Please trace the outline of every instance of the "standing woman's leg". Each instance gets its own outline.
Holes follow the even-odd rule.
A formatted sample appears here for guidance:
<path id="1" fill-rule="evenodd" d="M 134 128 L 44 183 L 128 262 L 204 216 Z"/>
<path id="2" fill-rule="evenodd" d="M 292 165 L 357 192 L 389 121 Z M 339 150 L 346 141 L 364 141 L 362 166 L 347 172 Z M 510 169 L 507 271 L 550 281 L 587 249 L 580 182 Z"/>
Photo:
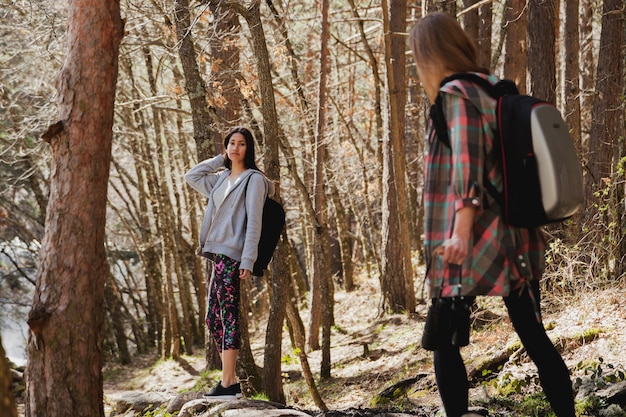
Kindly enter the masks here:
<path id="1" fill-rule="evenodd" d="M 452 344 L 453 333 L 470 332 L 469 313 L 469 306 L 473 303 L 474 297 L 467 297 L 459 303 L 466 303 L 467 321 L 458 313 L 458 309 L 453 306 L 458 306 L 459 301 L 443 298 L 439 300 L 439 317 L 440 325 L 438 337 L 439 344 L 438 348 L 434 353 L 434 361 L 435 373 L 438 390 L 448 417 L 459 417 L 468 412 L 468 396 L 469 384 L 466 369 L 460 351 L 460 347 Z"/>
<path id="2" fill-rule="evenodd" d="M 206 324 L 216 344 L 218 352 L 221 356 L 223 341 L 223 326 L 221 320 L 220 307 L 217 295 L 217 291 L 215 265 L 214 265 L 211 276 L 209 287 L 207 302 Z"/>
<path id="3" fill-rule="evenodd" d="M 468 412 L 468 394 L 469 386 L 466 368 L 460 353 L 460 347 L 449 344 L 441 347 L 434 353 L 434 364 L 436 380 L 438 389 L 447 417 L 459 417 Z"/>
<path id="4" fill-rule="evenodd" d="M 537 319 L 533 302 L 529 294 L 529 288 L 525 287 L 521 293 L 517 292 L 513 293 L 504 299 L 512 323 L 529 356 L 537 366 L 539 376 L 544 392 L 552 407 L 557 417 L 575 417 L 573 392 L 568 370 L 562 358 L 548 337 L 542 324 Z M 539 281 L 533 280 L 531 286 L 538 309 L 540 301 Z"/>
<path id="5" fill-rule="evenodd" d="M 239 324 L 240 283 L 239 270 L 240 263 L 228 257 L 222 255 L 218 255 L 218 261 L 216 265 L 217 274 L 220 278 L 220 285 L 217 286 L 217 298 L 219 302 L 223 336 L 221 349 L 222 369 L 222 384 L 225 388 L 237 383 L 236 372 L 236 363 L 240 347 L 241 339 Z"/>

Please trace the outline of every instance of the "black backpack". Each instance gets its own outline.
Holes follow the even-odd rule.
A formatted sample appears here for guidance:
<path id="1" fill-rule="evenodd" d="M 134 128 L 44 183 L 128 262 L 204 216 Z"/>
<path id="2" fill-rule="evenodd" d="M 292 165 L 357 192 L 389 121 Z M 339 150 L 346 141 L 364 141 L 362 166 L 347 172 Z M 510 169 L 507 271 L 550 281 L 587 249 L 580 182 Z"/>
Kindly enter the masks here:
<path id="1" fill-rule="evenodd" d="M 497 119 L 497 130 L 494 136 L 494 144 L 503 176 L 503 191 L 499 192 L 487 179 L 485 173 L 484 184 L 487 190 L 500 206 L 505 223 L 519 227 L 535 227 L 566 219 L 574 214 L 583 203 L 582 169 L 571 137 L 558 109 L 551 104 L 536 98 L 520 94 L 514 82 L 509 80 L 501 80 L 494 85 L 478 75 L 469 73 L 452 74 L 441 82 L 441 86 L 455 79 L 466 80 L 478 85 L 497 101 L 496 115 Z M 442 105 L 440 93 L 431 109 L 430 114 L 438 139 L 450 148 L 447 126 Z"/>
<path id="2" fill-rule="evenodd" d="M 263 276 L 264 272 L 272 259 L 274 252 L 285 224 L 285 212 L 281 204 L 269 197 L 266 198 L 263 209 L 262 224 L 262 228 L 258 246 L 258 253 L 257 258 L 253 267 L 252 276 Z M 246 192 L 249 180 L 246 186 Z"/>

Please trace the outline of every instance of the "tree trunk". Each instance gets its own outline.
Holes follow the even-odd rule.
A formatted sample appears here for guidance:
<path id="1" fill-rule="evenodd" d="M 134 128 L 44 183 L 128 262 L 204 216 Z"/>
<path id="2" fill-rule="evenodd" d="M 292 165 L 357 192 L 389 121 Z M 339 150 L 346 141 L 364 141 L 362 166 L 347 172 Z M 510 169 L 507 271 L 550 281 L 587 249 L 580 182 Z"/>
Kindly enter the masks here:
<path id="1" fill-rule="evenodd" d="M 581 102 L 580 106 L 581 114 L 581 154 L 584 160 L 588 147 L 588 140 L 591 122 L 591 114 L 593 106 L 594 91 L 594 73 L 596 66 L 596 61 L 594 57 L 594 8 L 595 0 L 580 0 L 580 14 L 579 18 L 580 24 L 580 58 L 581 62 L 580 69 Z M 587 174 L 586 169 L 583 173 L 585 183 Z"/>
<path id="2" fill-rule="evenodd" d="M 580 48 L 579 15 L 579 0 L 569 0 L 565 2 L 565 13 L 564 36 L 563 42 L 565 63 L 564 64 L 564 99 L 565 117 L 579 155 L 581 154 L 581 119 L 580 76 Z"/>
<path id="3" fill-rule="evenodd" d="M 562 75 L 563 83 L 563 98 L 562 105 L 566 122 L 574 142 L 578 156 L 582 157 L 581 118 L 581 93 L 580 84 L 581 80 L 580 59 L 579 0 L 562 1 L 564 12 L 564 23 L 562 27 L 563 71 Z M 578 242 L 581 229 L 580 224 L 581 214 L 577 213 L 567 224 L 566 237 L 568 244 Z"/>
<path id="4" fill-rule="evenodd" d="M 215 113 L 214 122 L 215 127 L 213 135 L 213 156 L 223 149 L 223 141 L 225 133 L 240 123 L 241 113 L 241 107 L 239 103 L 240 94 L 237 83 L 237 76 L 240 72 L 239 41 L 241 27 L 238 15 L 227 8 L 211 3 L 210 8 L 214 16 L 213 23 L 208 34 L 210 53 L 212 62 L 211 69 L 211 77 L 214 84 L 210 92 L 212 101 L 211 106 Z"/>
<path id="5" fill-rule="evenodd" d="M 354 263 L 352 257 L 352 247 L 350 234 L 350 230 L 348 222 L 348 215 L 340 196 L 339 191 L 336 186 L 331 186 L 332 199 L 335 210 L 338 236 L 338 240 L 340 247 L 341 259 L 342 265 L 343 287 L 345 291 L 350 292 L 355 289 L 354 278 Z"/>
<path id="6" fill-rule="evenodd" d="M 107 269 L 104 241 L 107 192 L 111 154 L 113 114 L 118 66 L 118 50 L 124 31 L 118 2 L 98 2 L 91 0 L 71 0 L 68 9 L 68 47 L 64 65 L 58 77 L 58 92 L 59 122 L 51 126 L 43 137 L 51 145 L 52 155 L 50 194 L 46 217 L 46 229 L 42 245 L 34 298 L 28 321 L 31 333 L 29 338 L 25 411 L 27 417 L 104 416 L 102 367 L 103 363 L 102 345 L 104 333 L 104 291 Z"/>
<path id="7" fill-rule="evenodd" d="M 612 273 L 615 278 L 619 277 L 623 269 L 623 247 L 621 241 L 623 237 L 621 227 L 623 220 L 623 188 L 613 182 L 619 178 L 613 172 L 619 163 L 620 149 L 619 137 L 624 138 L 623 113 L 621 97 L 624 93 L 624 21 L 623 0 L 605 0 L 602 15 L 602 25 L 596 81 L 596 92 L 593 107 L 587 166 L 588 170 L 585 185 L 587 199 L 585 217 L 585 224 L 606 240 L 606 230 L 609 224 L 617 224 L 621 226 L 611 231 L 612 236 L 608 237 L 608 241 L 617 243 L 607 251 L 610 257 L 605 263 L 615 262 L 616 266 Z M 611 189 L 611 195 L 618 194 L 605 202 L 601 202 L 599 206 L 608 205 L 608 211 L 599 212 L 595 205 L 594 193 L 607 188 Z M 599 220 L 598 215 L 603 216 Z"/>
<path id="8" fill-rule="evenodd" d="M 211 117 L 209 111 L 209 106 L 207 101 L 206 88 L 204 81 L 201 76 L 198 67 L 194 43 L 191 30 L 191 23 L 188 0 L 175 0 L 174 9 L 176 22 L 175 26 L 178 43 L 178 51 L 185 78 L 185 89 L 189 99 L 192 117 L 193 129 L 193 134 L 200 162 L 216 154 L 211 141 L 212 134 L 211 129 Z"/>
<path id="9" fill-rule="evenodd" d="M 389 5 L 386 0 L 382 2 L 385 39 L 385 51 L 389 99 L 389 123 L 390 131 L 385 135 L 383 179 L 383 272 L 381 278 L 381 286 L 383 301 L 383 308 L 395 312 L 406 311 L 411 312 L 415 310 L 415 299 L 410 244 L 410 232 L 407 217 L 408 206 L 406 199 L 406 149 L 404 143 L 406 94 L 405 81 L 405 38 L 399 35 L 406 32 L 406 0 L 391 0 Z"/>
<path id="10" fill-rule="evenodd" d="M 12 388 L 12 375 L 8 359 L 7 358 L 3 346 L 1 336 L 0 337 L 0 408 L 3 412 L 4 417 L 18 417 L 15 400 Z"/>
<path id="11" fill-rule="evenodd" d="M 492 4 L 485 4 L 478 9 L 479 15 L 479 31 L 477 44 L 478 50 L 478 63 L 483 67 L 490 70 L 494 68 L 496 63 L 492 61 L 492 39 L 493 17 Z"/>
<path id="12" fill-rule="evenodd" d="M 507 3 L 508 6 L 505 11 L 505 19 L 501 36 L 505 36 L 504 45 L 505 54 L 504 61 L 503 76 L 515 82 L 521 94 L 525 94 L 527 90 L 526 85 L 526 61 L 527 52 L 526 27 L 527 25 L 526 0 L 509 0 Z"/>
<path id="13" fill-rule="evenodd" d="M 294 350 L 297 349 L 300 362 L 305 380 L 312 398 L 316 406 L 323 411 L 327 411 L 328 409 L 319 393 L 309 364 L 305 346 L 305 338 L 304 325 L 299 314 L 297 307 L 295 293 L 291 286 L 291 299 L 287 302 L 286 313 L 294 345 Z"/>
<path id="14" fill-rule="evenodd" d="M 119 362 L 124 365 L 130 363 L 131 359 L 124 327 L 123 316 L 121 309 L 122 300 L 121 299 L 113 275 L 109 273 L 105 285 L 105 307 L 110 317 L 111 323 L 111 327 L 114 333 L 115 342 L 119 356 Z"/>
<path id="15" fill-rule="evenodd" d="M 250 292 L 251 280 L 241 280 L 240 314 L 241 347 L 239 353 L 237 367 L 237 372 L 241 380 L 245 381 L 248 386 L 253 392 L 258 393 L 262 392 L 263 388 L 263 382 L 258 367 L 255 363 L 250 344 L 249 327 L 248 320 L 251 301 L 249 296 Z"/>
<path id="16" fill-rule="evenodd" d="M 326 147 L 325 143 L 326 125 L 326 107 L 327 99 L 326 92 L 327 80 L 330 72 L 329 65 L 330 54 L 328 43 L 330 37 L 329 16 L 329 0 L 322 0 L 321 5 L 321 38 L 320 69 L 318 91 L 317 123 L 315 141 L 315 160 L 314 193 L 316 220 L 314 238 L 314 257 L 313 280 L 318 282 L 321 291 L 322 357 L 320 374 L 321 378 L 330 378 L 331 363 L 330 346 L 331 329 L 333 318 L 333 294 L 332 294 L 329 245 L 328 216 L 327 218 L 328 204 L 325 192 L 325 185 L 324 166 L 326 162 Z M 319 330 L 312 325 L 311 333 Z"/>
<path id="17" fill-rule="evenodd" d="M 426 0 L 426 7 L 427 13 L 436 12 L 444 12 L 456 17 L 456 0 Z"/>
<path id="18" fill-rule="evenodd" d="M 528 44 L 527 62 L 529 79 L 528 88 L 529 94 L 538 97 L 551 103 L 556 103 L 556 80 L 555 49 L 556 17 L 557 0 L 529 0 L 528 5 L 528 18 L 527 22 Z"/>
<path id="19" fill-rule="evenodd" d="M 278 156 L 278 148 L 283 136 L 279 127 L 274 94 L 270 61 L 260 11 L 260 0 L 253 0 L 246 8 L 238 2 L 230 1 L 221 1 L 220 5 L 231 9 L 245 18 L 250 29 L 259 80 L 259 87 L 262 105 L 261 110 L 264 122 L 264 165 L 265 171 L 269 178 L 279 183 L 280 175 Z M 289 275 L 288 258 L 288 241 L 284 232 L 272 260 L 271 276 L 272 300 L 267 328 L 264 354 L 263 381 L 267 396 L 272 401 L 285 404 L 285 395 L 283 390 L 281 374 L 282 338 L 283 325 L 285 314 Z M 280 196 L 278 186 L 276 198 L 280 202 Z"/>

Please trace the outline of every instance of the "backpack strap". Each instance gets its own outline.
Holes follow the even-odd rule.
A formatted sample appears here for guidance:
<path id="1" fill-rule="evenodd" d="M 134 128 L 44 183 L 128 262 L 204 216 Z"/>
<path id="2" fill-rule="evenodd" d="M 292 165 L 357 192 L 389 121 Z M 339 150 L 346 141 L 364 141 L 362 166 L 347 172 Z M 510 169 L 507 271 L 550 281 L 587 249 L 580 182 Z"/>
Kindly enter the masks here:
<path id="1" fill-rule="evenodd" d="M 458 80 L 464 80 L 477 85 L 493 98 L 498 101 L 497 108 L 499 107 L 501 98 L 507 95 L 513 95 L 520 94 L 514 82 L 507 79 L 503 79 L 494 84 L 482 77 L 474 73 L 455 73 L 443 79 L 440 84 L 440 88 L 451 81 Z M 435 102 L 430 109 L 430 116 L 437 139 L 447 147 L 450 148 L 450 141 L 448 131 L 447 123 L 443 109 L 442 98 L 441 92 L 439 92 Z M 503 194 L 497 190 L 495 186 L 488 180 L 486 171 L 484 171 L 483 185 L 500 206 L 503 207 L 504 199 Z M 499 132 L 494 132 L 497 136 Z"/>
<path id="2" fill-rule="evenodd" d="M 440 84 L 440 88 L 451 81 L 458 80 L 465 80 L 477 85 L 493 98 L 497 100 L 506 95 L 513 95 L 520 94 L 514 82 L 507 79 L 503 79 L 492 85 L 488 80 L 474 73 L 455 73 L 443 79 Z M 450 144 L 448 133 L 447 124 L 443 109 L 442 96 L 439 91 L 435 102 L 430 109 L 430 117 L 433 123 L 433 127 L 439 140 L 449 148 Z"/>

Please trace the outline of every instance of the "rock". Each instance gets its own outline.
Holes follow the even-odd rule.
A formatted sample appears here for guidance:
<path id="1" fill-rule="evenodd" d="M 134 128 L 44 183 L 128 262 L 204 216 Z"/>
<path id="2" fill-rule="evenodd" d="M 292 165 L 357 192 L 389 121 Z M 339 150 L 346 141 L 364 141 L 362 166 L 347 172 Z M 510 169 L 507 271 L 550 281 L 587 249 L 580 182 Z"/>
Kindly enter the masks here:
<path id="1" fill-rule="evenodd" d="M 203 398 L 201 399 L 195 399 L 187 402 L 183 405 L 178 414 L 179 417 L 188 417 L 195 416 L 206 411 L 208 408 L 208 401 Z M 174 413 L 170 411 L 166 412 Z M 170 410 L 170 407 L 167 408 Z"/>
<path id="2" fill-rule="evenodd" d="M 616 404 L 622 407 L 626 406 L 626 380 L 621 382 L 612 384 L 602 389 L 597 391 L 596 395 L 601 398 L 603 398 L 610 404 Z"/>
<path id="3" fill-rule="evenodd" d="M 605 409 L 599 410 L 599 416 L 602 417 L 623 417 L 625 414 L 623 409 L 619 406 L 615 404 L 611 404 L 610 406 Z"/>
<path id="4" fill-rule="evenodd" d="M 241 409 L 236 409 L 228 410 L 224 412 L 219 414 L 219 416 L 226 417 L 311 417 L 309 414 L 295 410 L 291 409 L 287 409 L 257 410 L 246 408 Z"/>
<path id="5" fill-rule="evenodd" d="M 244 416 L 253 415 L 246 413 L 258 412 L 256 411 L 262 412 L 259 416 L 265 415 L 280 416 L 305 416 L 310 417 L 310 415 L 293 409 L 289 409 L 281 404 L 268 401 L 254 400 L 242 399 L 244 400 L 230 401 L 225 401 L 215 407 L 211 408 L 210 412 L 216 415 L 232 417 L 239 416 Z M 288 414 L 262 414 L 273 412 L 284 411 Z"/>
<path id="6" fill-rule="evenodd" d="M 186 404 L 188 404 L 194 400 L 204 399 L 202 392 L 188 392 L 186 393 L 177 395 L 174 399 L 171 400 L 166 410 L 166 413 L 173 414 L 178 411 L 181 411 Z M 205 409 L 206 407 L 206 401 L 205 403 Z"/>
<path id="7" fill-rule="evenodd" d="M 112 405 L 113 409 L 116 414 L 121 414 L 130 411 L 140 413 L 144 413 L 148 411 L 153 411 L 167 403 L 176 397 L 176 394 L 165 392 L 149 392 L 125 391 L 117 394 L 110 395 L 107 399 Z"/>

